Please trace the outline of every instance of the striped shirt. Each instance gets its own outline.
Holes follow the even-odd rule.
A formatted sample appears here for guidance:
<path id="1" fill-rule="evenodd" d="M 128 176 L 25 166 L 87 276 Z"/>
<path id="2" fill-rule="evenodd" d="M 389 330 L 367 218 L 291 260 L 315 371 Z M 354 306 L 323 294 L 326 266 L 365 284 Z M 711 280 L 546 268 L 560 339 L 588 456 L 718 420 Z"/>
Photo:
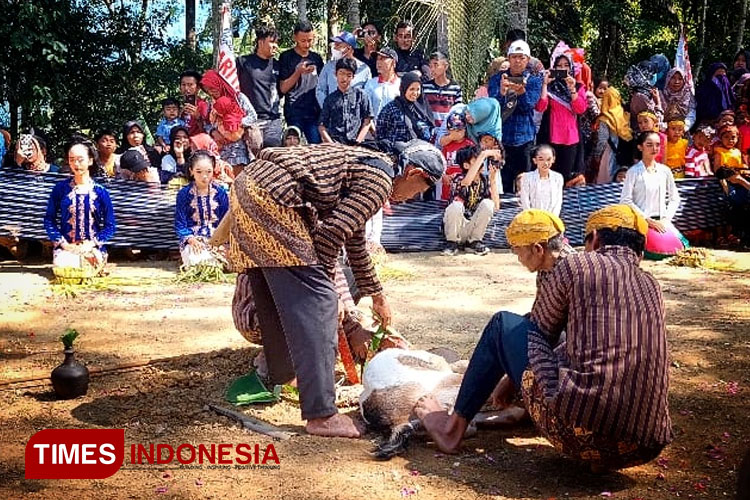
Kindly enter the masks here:
<path id="1" fill-rule="evenodd" d="M 423 84 L 422 89 L 425 99 L 429 104 L 434 116 L 435 127 L 440 127 L 443 122 L 446 118 L 451 108 L 456 104 L 462 103 L 462 89 L 460 85 L 451 80 L 444 86 L 439 86 L 434 79 Z"/>
<path id="2" fill-rule="evenodd" d="M 244 171 L 279 204 L 299 210 L 314 230 L 311 231 L 318 260 L 333 279 L 337 257 L 344 246 L 358 289 L 362 295 L 372 295 L 380 293 L 382 289 L 366 247 L 365 224 L 384 204 L 391 192 L 392 179 L 385 171 L 360 161 L 364 159 L 384 161 L 390 167 L 393 163 L 389 156 L 359 147 L 336 144 L 322 144 L 304 147 L 266 148 L 259 153 L 257 162 L 251 163 Z"/>
<path id="3" fill-rule="evenodd" d="M 541 331 L 529 333 L 529 362 L 535 378 L 544 389 L 545 403 L 556 416 L 566 424 L 618 440 L 624 440 L 643 446 L 663 445 L 671 441 L 672 434 L 667 402 L 668 383 L 668 359 L 663 300 L 658 282 L 649 274 L 639 268 L 637 254 L 626 247 L 608 245 L 595 252 L 578 253 L 559 261 L 547 279 L 543 280 L 531 313 L 531 318 Z M 567 333 L 564 352 L 554 353 L 551 347 L 555 346 L 563 329 Z"/>

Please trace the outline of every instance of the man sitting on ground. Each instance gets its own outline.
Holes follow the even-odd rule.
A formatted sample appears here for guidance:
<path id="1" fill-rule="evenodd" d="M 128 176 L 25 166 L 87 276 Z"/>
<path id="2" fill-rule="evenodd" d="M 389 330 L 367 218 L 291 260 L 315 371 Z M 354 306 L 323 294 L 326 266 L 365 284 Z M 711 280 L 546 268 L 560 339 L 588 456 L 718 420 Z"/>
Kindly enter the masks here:
<path id="1" fill-rule="evenodd" d="M 593 471 L 630 467 L 653 460 L 672 439 L 671 423 L 667 408 L 668 368 L 664 306 L 658 281 L 638 267 L 643 254 L 648 226 L 644 218 L 627 205 L 613 205 L 593 213 L 586 224 L 586 252 L 569 256 L 561 260 L 542 282 L 529 320 L 503 311 L 495 315 L 483 334 L 464 377 L 453 414 L 449 416 L 435 399 L 424 399 L 416 406 L 416 413 L 441 451 L 455 453 L 470 421 L 489 396 L 500 377 L 507 372 L 515 385 L 520 385 L 527 408 L 536 426 L 558 451 L 590 465 Z M 565 350 L 554 350 L 563 329 L 566 333 Z"/>

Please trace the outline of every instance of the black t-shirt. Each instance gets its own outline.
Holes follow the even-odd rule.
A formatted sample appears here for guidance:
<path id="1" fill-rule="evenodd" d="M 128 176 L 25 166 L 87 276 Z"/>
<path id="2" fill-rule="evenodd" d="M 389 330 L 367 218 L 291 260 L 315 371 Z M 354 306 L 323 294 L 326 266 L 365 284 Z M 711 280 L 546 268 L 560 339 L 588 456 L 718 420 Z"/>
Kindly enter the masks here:
<path id="1" fill-rule="evenodd" d="M 311 118 L 317 120 L 320 110 L 316 97 L 316 89 L 319 75 L 324 65 L 323 61 L 320 55 L 314 52 L 310 51 L 307 57 L 302 57 L 293 49 L 289 49 L 281 54 L 279 58 L 279 73 L 278 77 L 279 83 L 287 79 L 294 73 L 297 66 L 303 59 L 308 60 L 316 66 L 316 71 L 308 74 L 302 74 L 293 88 L 285 94 L 284 113 L 288 121 L 290 116 L 301 118 Z"/>
<path id="2" fill-rule="evenodd" d="M 238 73 L 241 91 L 249 98 L 259 118 L 265 120 L 276 119 L 280 117 L 279 110 L 279 95 L 278 88 L 279 62 L 273 59 L 263 59 L 256 54 L 252 54 L 237 58 Z"/>
<path id="3" fill-rule="evenodd" d="M 354 50 L 354 56 L 359 60 L 367 64 L 371 71 L 372 76 L 374 77 L 378 76 L 377 66 L 376 64 L 377 60 L 377 56 L 376 52 L 372 52 L 369 59 L 365 56 L 363 46 Z"/>
<path id="4" fill-rule="evenodd" d="M 398 61 L 396 65 L 396 73 L 401 74 L 416 70 L 421 72 L 424 81 L 431 79 L 431 73 L 429 69 L 429 63 L 425 58 L 421 49 L 414 49 L 410 51 L 406 51 L 399 48 L 394 49 L 398 56 Z"/>

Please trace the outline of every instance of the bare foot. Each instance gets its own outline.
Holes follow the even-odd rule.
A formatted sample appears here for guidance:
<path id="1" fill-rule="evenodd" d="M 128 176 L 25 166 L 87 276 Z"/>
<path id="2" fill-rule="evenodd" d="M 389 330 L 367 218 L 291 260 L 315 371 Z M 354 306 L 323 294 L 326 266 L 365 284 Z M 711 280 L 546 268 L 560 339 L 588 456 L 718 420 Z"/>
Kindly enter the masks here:
<path id="1" fill-rule="evenodd" d="M 328 417 L 312 419 L 307 422 L 305 429 L 308 434 L 329 437 L 335 437 L 358 438 L 361 436 L 361 432 L 353 420 L 348 416 L 337 413 Z"/>
<path id="2" fill-rule="evenodd" d="M 475 417 L 475 421 L 478 426 L 485 427 L 501 427 L 512 426 L 517 424 L 528 418 L 528 414 L 524 408 L 516 406 L 508 406 L 508 407 L 498 411 L 481 412 Z"/>
<path id="3" fill-rule="evenodd" d="M 452 454 L 457 453 L 460 444 L 468 425 L 466 419 L 456 414 L 449 415 L 440 402 L 435 398 L 431 396 L 426 396 L 419 399 L 415 406 L 414 410 L 416 415 L 421 421 L 429 435 L 435 442 L 439 449 L 445 453 Z"/>

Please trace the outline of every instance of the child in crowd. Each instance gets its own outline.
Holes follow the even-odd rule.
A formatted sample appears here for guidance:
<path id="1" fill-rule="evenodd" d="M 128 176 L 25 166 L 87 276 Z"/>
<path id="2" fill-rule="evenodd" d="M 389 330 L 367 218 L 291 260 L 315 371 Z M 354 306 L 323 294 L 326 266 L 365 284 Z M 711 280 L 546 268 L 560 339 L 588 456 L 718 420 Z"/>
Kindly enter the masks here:
<path id="1" fill-rule="evenodd" d="M 555 151 L 550 145 L 542 144 L 532 149 L 531 157 L 536 169 L 523 175 L 519 195 L 521 206 L 524 211 L 531 208 L 544 210 L 559 216 L 562 204 L 564 180 L 562 174 L 550 169 L 555 161 Z"/>
<path id="2" fill-rule="evenodd" d="M 443 222 L 444 231 L 447 242 L 443 254 L 448 255 L 456 255 L 459 250 L 459 244 L 466 244 L 467 250 L 479 255 L 486 255 L 489 251 L 482 240 L 494 213 L 500 205 L 496 179 L 498 172 L 498 168 L 491 166 L 489 180 L 481 171 L 486 160 L 493 159 L 497 162 L 503 162 L 503 153 L 502 149 L 481 151 L 477 146 L 469 146 L 459 150 L 456 155 L 456 162 L 462 167 L 462 172 L 453 179 L 452 202 L 445 210 Z"/>
<path id="3" fill-rule="evenodd" d="M 114 131 L 107 129 L 103 129 L 97 133 L 94 139 L 99 157 L 99 161 L 107 177 L 114 177 L 116 174 L 116 161 L 119 156 L 115 154 L 117 147 L 117 139 Z"/>
<path id="4" fill-rule="evenodd" d="M 245 129 L 243 123 L 245 112 L 234 98 L 223 96 L 215 100 L 209 119 L 212 125 L 216 129 L 213 137 L 217 144 L 221 158 L 232 166 L 235 176 L 239 173 L 250 160 L 247 144 L 244 140 Z"/>
<path id="5" fill-rule="evenodd" d="M 502 150 L 501 142 L 494 136 L 488 133 L 483 133 L 478 135 L 479 146 L 482 151 L 493 150 Z M 490 173 L 490 167 L 491 165 L 501 170 L 503 162 L 498 162 L 489 158 L 485 163 L 483 173 L 489 177 Z M 498 194 L 504 194 L 501 174 L 497 176 L 497 184 Z"/>
<path id="6" fill-rule="evenodd" d="M 156 149 L 161 153 L 165 153 L 169 152 L 170 146 L 170 133 L 172 129 L 178 126 L 185 126 L 185 122 L 180 116 L 180 106 L 178 101 L 174 98 L 168 97 L 162 101 L 162 117 L 157 126 L 156 133 Z"/>
<path id="7" fill-rule="evenodd" d="M 351 83 L 357 70 L 357 63 L 351 58 L 341 58 L 336 63 L 336 71 L 337 89 L 325 98 L 319 120 L 319 130 L 323 142 L 338 142 L 344 144 L 361 143 L 365 138 L 370 128 L 370 123 L 373 117 L 371 103 L 369 98 L 362 88 L 358 87 L 351 88 Z"/>
<path id="8" fill-rule="evenodd" d="M 637 121 L 639 132 L 650 132 L 652 131 L 658 133 L 660 140 L 660 149 L 658 154 L 655 159 L 657 163 L 664 163 L 666 156 L 666 150 L 667 136 L 659 130 L 659 119 L 652 111 L 642 111 L 637 116 Z"/>
<path id="9" fill-rule="evenodd" d="M 665 163 L 671 170 L 675 179 L 685 178 L 686 152 L 687 154 L 688 141 L 683 137 L 685 132 L 685 122 L 681 120 L 673 120 L 668 123 L 667 133 L 666 158 Z"/>
<path id="10" fill-rule="evenodd" d="M 625 180 L 627 174 L 628 168 L 629 167 L 620 167 L 615 171 L 614 178 L 614 182 L 623 183 Z"/>
<path id="11" fill-rule="evenodd" d="M 184 267 L 201 264 L 206 265 L 220 265 L 215 255 L 208 246 L 208 242 L 222 219 L 228 210 L 229 204 L 228 195 L 225 189 L 218 185 L 214 180 L 214 171 L 216 167 L 216 158 L 209 152 L 202 149 L 193 153 L 188 160 L 188 168 L 191 182 L 179 191 L 177 198 L 175 210 L 175 230 L 180 241 L 180 251 Z"/>
<path id="12" fill-rule="evenodd" d="M 745 164 L 750 164 L 750 160 L 748 151 L 750 150 L 750 118 L 745 110 L 737 112 L 736 118 L 738 129 L 740 135 L 739 148 L 743 156 L 743 160 Z"/>
<path id="13" fill-rule="evenodd" d="M 160 178 L 159 171 L 151 165 L 147 157 L 138 148 L 132 148 L 125 151 L 120 157 L 119 176 L 126 180 L 131 180 L 140 182 L 155 183 L 160 183 Z"/>
<path id="14" fill-rule="evenodd" d="M 714 147 L 714 171 L 717 178 L 719 178 L 730 205 L 730 218 L 733 234 L 738 237 L 745 248 L 750 248 L 750 179 L 750 171 L 743 161 L 741 151 L 736 147 L 739 140 L 739 132 L 735 125 L 726 125 L 719 130 L 720 145 Z"/>
<path id="15" fill-rule="evenodd" d="M 456 161 L 457 152 L 461 149 L 466 147 L 476 145 L 466 135 L 466 124 L 462 113 L 454 112 L 450 112 L 446 120 L 445 124 L 447 132 L 442 149 L 443 154 L 446 160 L 447 167 L 441 183 L 436 186 L 437 190 L 436 199 L 443 200 L 449 200 L 450 196 L 451 184 L 454 176 L 462 171 L 461 167 Z"/>
<path id="16" fill-rule="evenodd" d="M 299 128 L 295 126 L 288 126 L 284 133 L 283 140 L 283 146 L 288 147 L 299 146 L 301 141 L 301 132 Z"/>
<path id="17" fill-rule="evenodd" d="M 693 143 L 688 150 L 685 157 L 685 177 L 703 177 L 712 175 L 711 164 L 709 150 L 713 138 L 715 134 L 715 130 L 711 127 L 707 125 L 699 125 L 693 134 Z"/>

